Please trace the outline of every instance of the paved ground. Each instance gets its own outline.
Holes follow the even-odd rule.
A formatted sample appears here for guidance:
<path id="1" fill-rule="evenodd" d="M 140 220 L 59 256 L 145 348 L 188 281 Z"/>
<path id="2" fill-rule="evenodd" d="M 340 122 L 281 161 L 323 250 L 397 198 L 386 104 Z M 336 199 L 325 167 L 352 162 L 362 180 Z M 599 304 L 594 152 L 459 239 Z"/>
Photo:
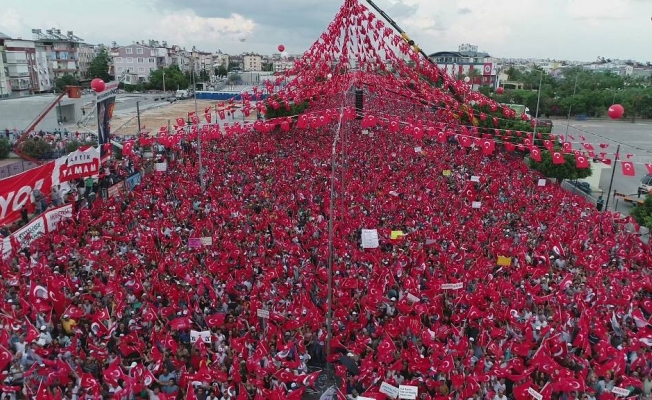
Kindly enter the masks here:
<path id="1" fill-rule="evenodd" d="M 641 178 L 647 174 L 647 169 L 643 163 L 652 163 L 652 121 L 644 121 L 632 123 L 631 121 L 614 121 L 601 119 L 597 120 L 577 121 L 571 120 L 568 130 L 568 135 L 573 136 L 575 140 L 569 138 L 575 148 L 581 148 L 581 140 L 580 135 L 584 135 L 587 143 L 593 144 L 597 151 L 607 152 L 613 156 L 619 143 L 621 145 L 620 152 L 621 159 L 625 161 L 631 161 L 635 163 L 636 177 L 629 177 L 622 175 L 622 168 L 620 163 L 616 164 L 612 189 L 624 194 L 636 194 Z M 603 190 L 606 196 L 613 169 L 608 168 L 601 171 L 594 168 L 594 174 L 599 175 L 599 188 Z M 566 133 L 566 120 L 556 120 L 553 133 L 562 135 Z M 618 202 L 618 211 L 626 213 L 631 206 Z M 611 197 L 609 208 L 613 211 L 615 203 Z M 598 144 L 609 144 L 608 148 L 600 149 Z"/>

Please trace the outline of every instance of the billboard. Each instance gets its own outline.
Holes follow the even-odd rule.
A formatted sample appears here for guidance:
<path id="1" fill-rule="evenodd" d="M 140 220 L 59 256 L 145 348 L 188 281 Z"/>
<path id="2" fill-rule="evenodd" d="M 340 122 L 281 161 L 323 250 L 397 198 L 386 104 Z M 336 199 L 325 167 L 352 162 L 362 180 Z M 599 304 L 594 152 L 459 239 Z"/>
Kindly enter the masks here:
<path id="1" fill-rule="evenodd" d="M 105 153 L 104 144 L 110 143 L 110 121 L 113 115 L 115 104 L 115 100 L 118 90 L 118 82 L 108 82 L 104 91 L 97 94 L 96 99 L 97 104 L 98 134 L 101 156 L 104 157 Z"/>

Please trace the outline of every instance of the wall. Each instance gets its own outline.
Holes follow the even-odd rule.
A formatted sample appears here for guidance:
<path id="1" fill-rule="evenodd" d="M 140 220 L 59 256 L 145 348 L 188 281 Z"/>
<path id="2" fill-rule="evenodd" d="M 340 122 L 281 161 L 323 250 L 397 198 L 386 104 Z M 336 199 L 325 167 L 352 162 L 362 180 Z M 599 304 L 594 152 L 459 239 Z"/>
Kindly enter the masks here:
<path id="1" fill-rule="evenodd" d="M 24 130 L 55 98 L 51 95 L 43 96 L 31 96 L 23 98 L 0 100 L 0 130 L 11 129 Z M 69 99 L 67 97 L 61 100 L 63 114 L 68 116 L 68 122 L 75 121 L 81 114 L 82 99 Z M 58 112 L 56 105 L 44 118 L 37 126 L 35 130 L 40 130 L 53 131 L 59 127 L 57 116 Z"/>

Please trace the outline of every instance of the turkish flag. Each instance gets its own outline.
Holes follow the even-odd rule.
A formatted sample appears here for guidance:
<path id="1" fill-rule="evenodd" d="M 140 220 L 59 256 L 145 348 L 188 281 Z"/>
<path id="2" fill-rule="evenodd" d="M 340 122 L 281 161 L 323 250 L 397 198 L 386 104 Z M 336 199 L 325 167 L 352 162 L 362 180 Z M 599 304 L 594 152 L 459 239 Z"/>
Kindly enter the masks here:
<path id="1" fill-rule="evenodd" d="M 652 164 L 644 163 L 646 164 L 644 164 L 648 172 L 648 174 L 652 175 Z"/>
<path id="2" fill-rule="evenodd" d="M 538 162 L 541 162 L 541 151 L 537 148 L 532 148 L 530 151 L 530 157 L 534 160 Z"/>
<path id="3" fill-rule="evenodd" d="M 579 169 L 585 169 L 589 168 L 589 164 L 588 160 L 585 156 L 581 155 L 576 155 L 576 167 Z"/>
<path id="4" fill-rule="evenodd" d="M 623 161 L 622 163 L 621 161 L 622 167 L 622 172 L 624 176 L 634 176 L 637 174 L 636 173 L 633 162 L 627 162 Z"/>
<path id="5" fill-rule="evenodd" d="M 589 143 L 583 143 L 584 148 L 588 151 L 594 151 L 594 147 Z"/>
<path id="6" fill-rule="evenodd" d="M 558 165 L 563 164 L 565 163 L 565 159 L 563 154 L 559 152 L 553 152 L 552 156 L 552 160 L 553 164 Z"/>
<path id="7" fill-rule="evenodd" d="M 572 144 L 573 143 L 568 142 L 564 142 L 563 145 L 563 149 L 565 153 L 569 153 L 573 151 Z"/>
<path id="8" fill-rule="evenodd" d="M 482 144 L 483 148 L 482 149 L 484 155 L 492 155 L 495 149 L 495 144 L 494 140 L 489 139 L 485 139 Z"/>

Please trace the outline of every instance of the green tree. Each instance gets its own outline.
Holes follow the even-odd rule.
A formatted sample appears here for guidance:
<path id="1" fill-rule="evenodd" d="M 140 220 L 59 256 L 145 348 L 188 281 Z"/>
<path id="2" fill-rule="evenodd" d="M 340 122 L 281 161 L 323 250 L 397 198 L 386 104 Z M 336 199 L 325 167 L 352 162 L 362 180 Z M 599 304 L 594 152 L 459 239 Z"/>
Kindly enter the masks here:
<path id="1" fill-rule="evenodd" d="M 202 82 L 206 82 L 210 80 L 210 78 L 208 72 L 204 69 L 202 69 L 199 74 L 199 76 L 198 81 Z"/>
<path id="2" fill-rule="evenodd" d="M 55 86 L 58 92 L 59 92 L 63 91 L 66 86 L 79 86 L 79 83 L 80 84 L 78 79 L 72 75 L 67 74 L 55 80 Z"/>
<path id="3" fill-rule="evenodd" d="M 272 71 L 274 70 L 273 63 L 263 63 L 262 67 L 262 71 Z"/>
<path id="4" fill-rule="evenodd" d="M 165 68 L 155 70 L 150 73 L 149 79 L 147 87 L 154 90 L 163 90 L 163 81 L 165 78 L 165 89 L 169 90 L 188 89 L 190 82 L 187 76 L 175 65 L 172 66 Z"/>
<path id="5" fill-rule="evenodd" d="M 222 65 L 221 65 L 215 69 L 215 74 L 219 77 L 223 77 L 227 76 L 228 72 L 228 70 Z"/>
<path id="6" fill-rule="evenodd" d="M 1 140 L 0 138 L 0 159 L 5 159 L 9 156 L 11 147 L 10 143 L 6 138 L 2 138 Z"/>
<path id="7" fill-rule="evenodd" d="M 228 80 L 229 84 L 235 84 L 240 81 L 241 78 L 240 75 L 236 74 L 231 74 L 230 76 L 229 74 Z"/>
<path id="8" fill-rule="evenodd" d="M 560 184 L 566 179 L 574 180 L 586 178 L 592 176 L 592 168 L 588 168 L 580 169 L 576 167 L 575 154 L 564 154 L 565 163 L 561 164 L 554 164 L 552 158 L 551 152 L 546 150 L 541 150 L 541 163 L 531 159 L 529 159 L 529 167 L 540 172 L 546 177 L 556 179 L 558 184 Z"/>
<path id="9" fill-rule="evenodd" d="M 83 146 L 97 146 L 97 141 L 86 142 L 82 142 L 77 140 L 71 140 L 73 141 L 69 141 L 66 145 L 66 152 L 69 153 L 76 151 L 78 149 Z"/>
<path id="10" fill-rule="evenodd" d="M 107 82 L 111 81 L 113 78 L 109 73 L 110 57 L 106 48 L 102 48 L 100 52 L 96 55 L 90 63 L 88 69 L 88 78 L 90 79 L 99 78 Z"/>
<path id="11" fill-rule="evenodd" d="M 637 206 L 631 210 L 630 214 L 634 219 L 640 226 L 644 226 L 652 230 L 652 196 L 648 196 L 645 200 L 643 204 Z"/>
<path id="12" fill-rule="evenodd" d="M 54 149 L 49 143 L 40 139 L 36 138 L 32 140 L 27 140 L 23 145 L 21 150 L 25 154 L 30 157 L 37 159 L 45 159 L 49 158 L 52 154 Z"/>

